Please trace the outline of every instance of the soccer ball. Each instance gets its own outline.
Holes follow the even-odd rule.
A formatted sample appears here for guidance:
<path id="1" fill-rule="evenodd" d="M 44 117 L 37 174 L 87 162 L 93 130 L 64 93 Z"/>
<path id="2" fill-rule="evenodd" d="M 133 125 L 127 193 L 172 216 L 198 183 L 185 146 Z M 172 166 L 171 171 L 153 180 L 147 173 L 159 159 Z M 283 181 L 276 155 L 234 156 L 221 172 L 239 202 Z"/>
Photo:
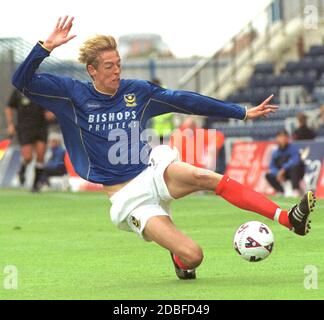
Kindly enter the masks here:
<path id="1" fill-rule="evenodd" d="M 257 262 L 261 261 L 265 259 L 269 256 L 273 249 L 274 243 L 274 237 L 272 232 L 269 227 L 262 223 L 255 221 L 251 221 L 253 222 L 248 222 L 239 227 L 235 235 L 234 240 L 234 248 L 242 258 L 248 261 L 253 262 Z"/>

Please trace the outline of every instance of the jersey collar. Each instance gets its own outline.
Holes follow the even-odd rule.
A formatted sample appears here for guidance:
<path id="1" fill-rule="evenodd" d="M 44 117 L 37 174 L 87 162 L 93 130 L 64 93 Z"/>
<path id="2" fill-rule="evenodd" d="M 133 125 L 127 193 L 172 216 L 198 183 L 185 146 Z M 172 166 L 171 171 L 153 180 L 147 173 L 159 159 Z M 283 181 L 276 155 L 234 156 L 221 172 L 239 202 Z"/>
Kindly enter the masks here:
<path id="1" fill-rule="evenodd" d="M 92 82 L 92 84 L 94 88 L 97 92 L 106 96 L 108 96 L 112 98 L 117 94 L 118 90 L 118 89 L 113 93 L 115 94 L 111 94 L 105 93 L 103 92 L 98 89 L 97 88 L 94 82 Z"/>

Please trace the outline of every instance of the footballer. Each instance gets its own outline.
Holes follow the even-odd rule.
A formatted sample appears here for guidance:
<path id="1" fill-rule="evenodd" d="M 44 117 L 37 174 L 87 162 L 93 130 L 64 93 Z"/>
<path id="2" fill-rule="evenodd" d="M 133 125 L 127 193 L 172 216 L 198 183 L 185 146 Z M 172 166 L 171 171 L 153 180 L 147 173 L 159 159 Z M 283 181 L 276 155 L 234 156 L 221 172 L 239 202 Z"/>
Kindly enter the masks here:
<path id="1" fill-rule="evenodd" d="M 76 36 L 70 34 L 74 18 L 66 16 L 59 18 L 53 31 L 44 42 L 38 42 L 25 60 L 18 68 L 13 77 L 13 84 L 30 99 L 54 113 L 60 123 L 66 147 L 76 172 L 83 178 L 91 182 L 102 184 L 112 204 L 110 212 L 111 220 L 119 229 L 134 232 L 146 241 L 153 241 L 169 251 L 178 277 L 182 279 L 196 279 L 196 269 L 203 261 L 203 252 L 199 245 L 177 228 L 172 221 L 170 210 L 170 202 L 201 190 L 211 191 L 239 208 L 257 213 L 277 222 L 301 236 L 307 235 L 310 228 L 310 215 L 315 206 L 315 198 L 313 192 L 308 192 L 297 205 L 288 211 L 282 208 L 264 196 L 226 176 L 196 167 L 180 161 L 177 150 L 167 146 L 159 146 L 152 149 L 141 133 L 145 130 L 146 123 L 150 118 L 172 112 L 197 115 L 245 120 L 263 117 L 275 112 L 278 107 L 270 104 L 271 96 L 258 106 L 248 109 L 236 104 L 221 101 L 195 93 L 184 91 L 175 91 L 163 88 L 147 81 L 121 79 L 121 61 L 115 40 L 112 36 L 98 35 L 86 41 L 80 49 L 79 61 L 85 65 L 92 81 L 82 82 L 71 78 L 36 72 L 39 66 L 50 54 L 54 49 L 72 40 Z"/>

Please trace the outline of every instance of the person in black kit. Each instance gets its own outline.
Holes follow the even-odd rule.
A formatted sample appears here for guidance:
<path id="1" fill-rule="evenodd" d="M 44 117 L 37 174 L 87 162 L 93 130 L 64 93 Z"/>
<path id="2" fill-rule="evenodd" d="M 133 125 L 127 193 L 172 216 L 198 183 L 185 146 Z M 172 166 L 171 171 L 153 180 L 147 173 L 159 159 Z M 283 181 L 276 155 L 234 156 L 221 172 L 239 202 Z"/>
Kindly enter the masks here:
<path id="1" fill-rule="evenodd" d="M 46 151 L 46 147 L 48 131 L 47 119 L 53 119 L 53 114 L 47 111 L 40 106 L 30 101 L 30 100 L 17 90 L 14 90 L 5 109 L 5 113 L 8 129 L 7 127 L 7 132 L 10 137 L 12 137 L 17 134 L 18 141 L 21 147 L 21 154 L 22 158 L 21 165 L 19 172 L 19 180 L 22 186 L 25 182 L 25 174 L 28 164 L 32 161 L 34 149 L 36 153 L 36 161 L 34 183 L 33 181 L 32 191 L 36 192 L 40 190 L 40 180 L 43 174 L 44 160 L 44 156 Z M 17 124 L 14 123 L 14 111 L 17 111 Z"/>
<path id="2" fill-rule="evenodd" d="M 301 158 L 298 148 L 289 142 L 289 136 L 287 131 L 283 130 L 278 132 L 276 139 L 278 146 L 278 148 L 273 152 L 269 168 L 269 171 L 266 175 L 266 179 L 271 186 L 278 192 L 282 194 L 285 192 L 282 185 L 286 180 L 290 180 L 292 184 L 293 190 L 293 196 L 299 196 L 300 192 L 299 186 L 300 182 L 303 178 L 305 173 L 305 167 L 304 163 Z"/>
<path id="3" fill-rule="evenodd" d="M 300 112 L 297 116 L 298 121 L 299 125 L 297 130 L 295 131 L 293 136 L 294 138 L 294 140 L 311 140 L 315 139 L 316 135 L 314 131 L 308 127 L 307 122 L 307 117 L 305 114 L 301 113 Z"/>

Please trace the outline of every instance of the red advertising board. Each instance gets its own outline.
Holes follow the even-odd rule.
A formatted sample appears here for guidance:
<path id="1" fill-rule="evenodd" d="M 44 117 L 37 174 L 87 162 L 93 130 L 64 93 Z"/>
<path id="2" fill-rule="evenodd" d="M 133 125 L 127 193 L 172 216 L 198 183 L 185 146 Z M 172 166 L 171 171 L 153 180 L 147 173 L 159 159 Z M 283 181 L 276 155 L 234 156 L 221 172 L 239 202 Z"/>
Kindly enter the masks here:
<path id="1" fill-rule="evenodd" d="M 0 161 L 4 156 L 6 151 L 10 145 L 11 144 L 11 140 L 7 139 L 6 140 L 0 141 Z"/>
<path id="2" fill-rule="evenodd" d="M 238 142 L 234 144 L 231 160 L 227 167 L 227 171 L 226 173 L 234 179 L 245 185 L 247 185 L 253 188 L 257 191 L 268 194 L 273 193 L 273 189 L 268 185 L 264 178 L 265 174 L 268 170 L 272 152 L 276 147 L 275 143 L 263 142 Z"/>
<path id="3" fill-rule="evenodd" d="M 234 179 L 245 185 L 247 185 L 259 192 L 266 194 L 273 194 L 273 190 L 269 185 L 264 177 L 266 172 L 268 171 L 272 153 L 277 146 L 272 142 L 238 142 L 234 144 L 231 160 L 229 164 L 228 164 L 226 173 Z M 303 159 L 307 167 L 305 176 L 306 188 L 313 190 L 316 188 L 316 194 L 318 198 L 324 198 L 324 143 L 314 142 L 304 143 L 296 143 L 300 150 L 302 156 L 305 155 L 305 159 Z"/>

